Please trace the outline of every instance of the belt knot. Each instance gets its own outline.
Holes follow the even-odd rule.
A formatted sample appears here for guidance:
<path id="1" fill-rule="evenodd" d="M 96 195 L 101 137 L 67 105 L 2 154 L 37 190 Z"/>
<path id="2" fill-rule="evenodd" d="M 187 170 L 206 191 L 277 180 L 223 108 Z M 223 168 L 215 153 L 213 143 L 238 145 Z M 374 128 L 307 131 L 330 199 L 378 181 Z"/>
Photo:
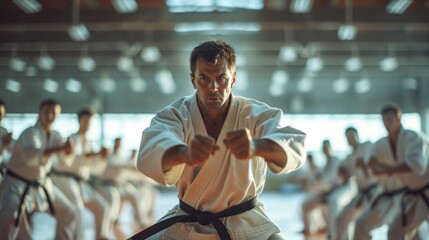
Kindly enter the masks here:
<path id="1" fill-rule="evenodd" d="M 215 214 L 209 213 L 211 212 L 204 211 L 199 213 L 198 212 L 197 219 L 198 223 L 202 225 L 206 225 L 210 224 L 212 219 L 214 218 Z"/>

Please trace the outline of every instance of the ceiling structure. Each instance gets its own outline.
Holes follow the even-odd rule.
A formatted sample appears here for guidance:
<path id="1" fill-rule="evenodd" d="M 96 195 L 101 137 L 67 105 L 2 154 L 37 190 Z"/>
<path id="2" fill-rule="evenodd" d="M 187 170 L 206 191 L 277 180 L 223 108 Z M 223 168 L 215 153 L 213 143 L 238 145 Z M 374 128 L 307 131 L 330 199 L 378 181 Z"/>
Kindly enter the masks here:
<path id="1" fill-rule="evenodd" d="M 236 94 L 254 98 L 283 109 L 287 113 L 376 113 L 385 102 L 396 102 L 407 112 L 420 112 L 429 107 L 429 78 L 429 0 L 310 0 L 308 12 L 299 12 L 294 6 L 305 7 L 305 3 L 294 0 L 237 1 L 123 0 L 55 0 L 28 0 L 36 2 L 35 13 L 27 13 L 17 5 L 27 0 L 2 1 L 0 12 L 0 97 L 7 102 L 9 112 L 35 112 L 41 99 L 48 97 L 55 97 L 62 103 L 64 112 L 74 112 L 83 105 L 93 104 L 103 113 L 154 113 L 181 96 L 194 93 L 189 77 L 189 54 L 197 44 L 212 38 L 223 39 L 235 48 L 238 58 Z M 71 26 L 86 25 L 90 38 L 82 41 L 74 41 L 69 33 Z M 160 58 L 150 53 L 149 59 L 142 59 L 142 52 L 149 47 L 155 47 L 159 50 Z M 122 2 L 138 8 L 129 13 L 120 13 L 117 7 Z M 403 13 L 391 13 L 396 2 L 405 6 Z M 96 66 L 92 69 L 91 62 L 78 62 L 88 56 L 94 60 Z M 346 26 L 344 34 L 339 36 L 340 26 Z M 287 55 L 280 55 L 282 47 Z M 245 3 L 244 7 L 231 6 Z"/>

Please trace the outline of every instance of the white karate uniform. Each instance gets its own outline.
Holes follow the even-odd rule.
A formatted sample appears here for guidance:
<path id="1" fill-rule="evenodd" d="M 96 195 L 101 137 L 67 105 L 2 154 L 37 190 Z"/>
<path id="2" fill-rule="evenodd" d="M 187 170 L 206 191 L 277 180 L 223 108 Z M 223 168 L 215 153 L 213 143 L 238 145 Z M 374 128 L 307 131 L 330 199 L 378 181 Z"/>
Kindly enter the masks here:
<path id="1" fill-rule="evenodd" d="M 386 192 L 393 191 L 400 189 L 417 189 L 429 183 L 427 170 L 428 160 L 428 143 L 422 136 L 411 130 L 406 130 L 401 127 L 398 139 L 396 145 L 396 153 L 393 153 L 390 145 L 390 141 L 388 137 L 384 137 L 375 143 L 373 149 L 373 154 L 380 163 L 392 166 L 404 163 L 412 169 L 413 173 L 401 174 L 394 174 L 391 176 L 380 176 L 380 182 Z M 356 239 L 369 239 L 369 231 L 385 223 L 389 225 L 389 239 L 402 239 L 407 230 L 412 227 L 415 223 L 420 222 L 421 216 L 427 216 L 427 207 L 420 197 L 406 196 L 411 199 L 415 201 L 407 200 L 404 207 L 401 206 L 404 190 L 397 194 L 392 197 L 380 197 L 375 207 L 366 209 L 357 221 L 356 225 L 355 236 Z M 402 225 L 402 216 L 403 208 L 407 213 L 407 221 L 409 224 L 405 229 Z M 415 207 L 417 211 L 409 209 Z"/>
<path id="2" fill-rule="evenodd" d="M 107 202 L 88 182 L 91 170 L 91 166 L 102 160 L 97 157 L 92 157 L 92 159 L 88 159 L 85 155 L 86 153 L 93 152 L 91 146 L 88 141 L 77 133 L 70 136 L 70 137 L 74 145 L 74 156 L 71 161 L 57 161 L 54 165 L 54 170 L 51 176 L 54 183 L 80 211 L 78 211 L 80 219 L 80 226 L 78 229 L 78 236 L 83 237 L 84 221 L 82 214 L 85 206 L 93 213 L 95 222 L 95 231 L 97 239 L 104 238 L 112 238 L 113 234 L 111 228 L 113 221 L 111 216 L 113 211 L 119 211 L 119 201 L 111 207 Z"/>
<path id="3" fill-rule="evenodd" d="M 355 179 L 359 193 L 353 197 L 350 201 L 338 214 L 336 221 L 336 234 L 331 236 L 334 239 L 339 239 L 344 240 L 349 239 L 348 231 L 353 230 L 354 232 L 354 220 L 371 201 L 376 196 L 382 192 L 382 188 L 378 185 L 378 179 L 369 170 L 367 174 L 362 168 L 356 166 L 357 160 L 362 159 L 366 165 L 368 163 L 371 152 L 372 143 L 368 142 L 360 143 L 352 153 L 343 161 L 343 165 L 347 170 L 352 178 Z M 351 226 L 351 229 L 348 227 Z"/>
<path id="4" fill-rule="evenodd" d="M 53 154 L 50 156 L 44 156 L 44 151 L 49 148 L 62 145 L 65 141 L 58 132 L 52 131 L 48 139 L 42 128 L 38 122 L 35 126 L 28 128 L 21 134 L 14 147 L 11 158 L 7 165 L 7 169 L 21 178 L 31 181 L 38 181 L 44 186 L 53 204 L 55 212 L 54 216 L 57 220 L 56 231 L 56 239 L 77 239 L 76 232 L 77 222 L 78 218 L 76 209 L 58 188 L 53 185 L 51 180 L 47 175 L 51 168 L 53 157 L 64 159 L 68 158 L 63 153 Z M 22 212 L 19 224 L 15 229 L 15 220 L 17 213 L 21 207 L 19 204 L 24 191 L 28 184 L 14 176 L 7 173 L 1 185 L 0 194 L 0 239 L 31 239 L 31 235 L 30 220 L 25 212 L 44 211 L 49 211 L 48 199 L 42 187 L 30 186 L 24 202 L 26 207 Z"/>
<path id="5" fill-rule="evenodd" d="M 10 143 L 6 145 L 3 141 L 3 137 L 8 133 L 7 129 L 1 126 L 0 127 L 0 184 L 5 174 L 5 165 L 9 158 L 13 148 L 14 142 L 13 138 Z"/>
<path id="6" fill-rule="evenodd" d="M 182 164 L 173 167 L 167 172 L 162 171 L 161 160 L 166 150 L 174 146 L 188 144 L 197 135 L 208 135 L 197 103 L 196 94 L 179 99 L 161 111 L 153 118 L 150 126 L 143 133 L 137 163 L 138 169 L 146 175 L 163 185 L 171 186 L 175 184 L 178 191 L 178 198 L 197 210 L 215 213 L 249 200 L 259 195 L 263 190 L 266 178 L 267 167 L 275 173 L 289 173 L 301 167 L 305 161 L 305 154 L 304 144 L 305 134 L 291 127 L 281 127 L 280 122 L 282 115 L 281 110 L 270 107 L 258 101 L 232 95 L 230 106 L 222 129 L 216 143 L 220 148 L 202 166 L 198 174 L 194 177 L 195 168 Z M 272 140 L 281 146 L 288 158 L 286 165 L 282 168 L 259 157 L 254 157 L 246 161 L 236 159 L 222 142 L 230 130 L 248 128 L 253 138 L 258 139 L 262 138 Z M 240 214 L 221 219 L 233 239 L 265 239 L 280 231 L 265 214 L 263 204 L 259 203 L 257 207 Z M 177 223 L 150 239 L 219 239 L 218 234 L 211 224 L 204 226 L 197 223 Z M 176 206 L 162 218 L 186 214 Z"/>

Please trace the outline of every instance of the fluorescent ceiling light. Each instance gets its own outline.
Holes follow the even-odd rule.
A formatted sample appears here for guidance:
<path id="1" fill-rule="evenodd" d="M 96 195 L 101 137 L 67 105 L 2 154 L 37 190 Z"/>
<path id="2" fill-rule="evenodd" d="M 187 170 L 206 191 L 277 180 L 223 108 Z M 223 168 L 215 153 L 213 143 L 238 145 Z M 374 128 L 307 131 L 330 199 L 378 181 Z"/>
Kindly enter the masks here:
<path id="1" fill-rule="evenodd" d="M 236 90 L 243 91 L 247 90 L 249 85 L 248 78 L 248 74 L 246 70 L 242 69 L 238 69 L 236 73 L 236 81 L 234 86 Z"/>
<path id="2" fill-rule="evenodd" d="M 413 0 L 392 0 L 387 6 L 386 8 L 389 13 L 394 14 L 400 14 L 404 13 L 407 8 L 411 5 L 412 1 Z"/>
<path id="3" fill-rule="evenodd" d="M 77 93 L 81 91 L 82 87 L 82 85 L 78 80 L 71 78 L 67 80 L 66 85 L 66 89 L 71 92 L 73 93 Z"/>
<path id="4" fill-rule="evenodd" d="M 342 93 L 346 92 L 349 88 L 349 82 L 347 78 L 342 77 L 334 81 L 333 86 L 333 91 L 336 93 Z"/>
<path id="5" fill-rule="evenodd" d="M 297 53 L 295 49 L 295 48 L 288 46 L 283 46 L 280 50 L 279 59 L 284 62 L 294 62 L 297 58 Z"/>
<path id="6" fill-rule="evenodd" d="M 53 69 L 55 65 L 55 60 L 51 57 L 48 55 L 41 55 L 38 60 L 38 64 L 39 68 L 45 71 L 49 71 L 53 70 Z"/>
<path id="7" fill-rule="evenodd" d="M 36 75 L 37 73 L 37 68 L 33 66 L 28 66 L 25 71 L 25 75 L 28 77 L 32 77 Z"/>
<path id="8" fill-rule="evenodd" d="M 312 57 L 308 59 L 307 58 L 306 67 L 308 70 L 313 72 L 317 72 L 323 69 L 323 60 L 319 57 Z"/>
<path id="9" fill-rule="evenodd" d="M 161 69 L 163 70 L 159 70 L 156 74 L 156 81 L 159 87 L 161 92 L 164 94 L 171 94 L 175 92 L 176 88 L 175 81 L 174 83 L 173 77 L 170 71 L 166 69 Z"/>
<path id="10" fill-rule="evenodd" d="M 143 78 L 139 77 L 134 77 L 130 79 L 130 86 L 131 90 L 136 92 L 140 93 L 145 91 L 147 87 L 147 83 L 146 82 Z"/>
<path id="11" fill-rule="evenodd" d="M 51 79 L 47 78 L 46 80 L 45 78 L 44 84 L 43 86 L 45 91 L 53 93 L 56 93 L 58 91 L 59 85 L 57 82 Z"/>
<path id="12" fill-rule="evenodd" d="M 129 13 L 137 11 L 138 7 L 138 6 L 135 0 L 112 0 L 112 3 L 115 9 L 118 13 Z"/>
<path id="13" fill-rule="evenodd" d="M 42 7 L 38 1 L 36 0 L 14 0 L 13 2 L 25 12 L 28 14 L 31 13 L 36 13 L 40 12 Z"/>
<path id="14" fill-rule="evenodd" d="M 160 60 L 161 58 L 161 54 L 159 50 L 156 46 L 150 46 L 143 48 L 143 49 L 140 56 L 146 62 L 156 62 Z"/>
<path id="15" fill-rule="evenodd" d="M 90 36 L 90 32 L 89 31 L 85 25 L 81 23 L 82 24 L 76 24 L 71 26 L 69 29 L 68 33 L 72 40 L 77 41 L 84 41 L 88 40 Z"/>
<path id="16" fill-rule="evenodd" d="M 284 91 L 284 89 L 280 87 L 276 86 L 276 85 L 271 83 L 269 89 L 269 94 L 274 97 L 278 97 L 282 95 L 283 95 Z"/>
<path id="17" fill-rule="evenodd" d="M 277 70 L 273 73 L 271 81 L 274 85 L 281 86 L 286 85 L 289 80 L 289 76 L 286 71 L 282 70 Z"/>
<path id="18" fill-rule="evenodd" d="M 369 79 L 367 78 L 362 78 L 356 82 L 354 87 L 356 92 L 360 94 L 363 94 L 367 92 L 371 89 L 371 83 Z"/>
<path id="19" fill-rule="evenodd" d="M 398 62 L 396 58 L 394 57 L 389 56 L 380 61 L 379 65 L 381 70 L 387 72 L 389 72 L 395 70 L 398 66 Z"/>
<path id="20" fill-rule="evenodd" d="M 199 1 L 179 0 L 167 0 L 166 4 L 170 12 L 176 13 L 183 12 L 201 12 L 224 11 L 231 11 L 238 8 L 255 10 L 259 10 L 263 9 L 264 5 L 263 0 L 237 0 L 233 1 L 223 0 L 203 0 Z"/>
<path id="21" fill-rule="evenodd" d="M 6 84 L 6 89 L 12 92 L 16 92 L 14 93 L 20 92 L 21 88 L 21 83 L 12 79 L 7 79 Z"/>
<path id="22" fill-rule="evenodd" d="M 117 64 L 117 66 L 119 70 L 124 72 L 128 72 L 134 69 L 134 62 L 132 58 L 128 56 L 122 56 L 118 59 Z"/>
<path id="23" fill-rule="evenodd" d="M 340 26 L 338 30 L 338 38 L 341 40 L 351 40 L 355 39 L 357 32 L 357 31 L 356 27 L 350 24 L 344 24 Z"/>
<path id="24" fill-rule="evenodd" d="M 350 72 L 354 72 L 360 70 L 362 67 L 362 62 L 360 58 L 358 57 L 350 57 L 349 60 L 348 58 L 344 64 L 346 70 Z"/>
<path id="25" fill-rule="evenodd" d="M 302 78 L 302 79 L 298 81 L 297 86 L 298 91 L 303 93 L 308 92 L 310 92 L 313 88 L 313 79 L 311 78 Z"/>
<path id="26" fill-rule="evenodd" d="M 95 63 L 94 59 L 89 56 L 84 56 L 79 59 L 78 66 L 80 70 L 86 72 L 90 72 L 94 70 L 96 66 L 96 61 Z"/>
<path id="27" fill-rule="evenodd" d="M 232 31 L 253 32 L 257 32 L 261 30 L 261 28 L 260 24 L 256 23 L 244 23 L 240 22 L 230 23 L 219 24 L 212 22 L 199 22 L 197 23 L 182 23 L 176 24 L 175 29 L 175 31 L 180 33 L 193 32 L 206 32 L 221 31 L 219 32 L 226 31 Z"/>
<path id="28" fill-rule="evenodd" d="M 311 8 L 312 8 L 313 0 L 292 0 L 290 7 L 292 12 L 297 13 L 306 13 L 310 12 Z"/>
<path id="29" fill-rule="evenodd" d="M 17 57 L 14 57 L 10 59 L 9 65 L 10 69 L 15 71 L 20 72 L 24 71 L 25 67 L 26 67 L 26 63 L 21 59 Z"/>
<path id="30" fill-rule="evenodd" d="M 116 84 L 115 80 L 114 80 L 110 77 L 107 75 L 103 75 L 105 76 L 102 76 L 100 81 L 101 89 L 106 92 L 109 93 L 114 92 L 116 88 Z"/>

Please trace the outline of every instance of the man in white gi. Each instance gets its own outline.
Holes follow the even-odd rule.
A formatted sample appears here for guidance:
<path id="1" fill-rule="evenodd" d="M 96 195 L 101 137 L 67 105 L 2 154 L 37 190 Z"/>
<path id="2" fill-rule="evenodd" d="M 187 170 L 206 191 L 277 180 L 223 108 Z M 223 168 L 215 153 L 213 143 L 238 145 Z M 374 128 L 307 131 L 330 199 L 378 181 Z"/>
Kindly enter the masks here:
<path id="1" fill-rule="evenodd" d="M 79 125 L 79 130 L 70 136 L 74 144 L 74 157 L 67 162 L 58 160 L 54 166 L 51 175 L 53 182 L 67 197 L 79 210 L 81 223 L 83 223 L 82 214 L 85 206 L 94 214 L 96 239 L 113 239 L 112 232 L 113 221 L 111 215 L 114 208 L 119 209 L 119 200 L 116 206 L 110 206 L 107 202 L 88 182 L 90 177 L 91 167 L 101 161 L 106 161 L 108 153 L 107 149 L 102 147 L 100 151 L 95 151 L 86 136 L 90 126 L 90 122 L 95 112 L 90 108 L 83 108 L 77 114 Z M 83 233 L 84 225 L 78 226 L 78 236 L 83 239 Z"/>
<path id="2" fill-rule="evenodd" d="M 4 128 L 1 124 L 2 120 L 6 117 L 6 105 L 3 100 L 0 99 L 0 184 L 4 174 L 5 168 L 5 163 L 6 165 L 5 158 L 6 152 L 11 153 L 14 144 L 14 140 L 12 138 L 12 133 L 8 132 L 6 128 Z"/>
<path id="3" fill-rule="evenodd" d="M 358 133 L 356 129 L 352 127 L 346 129 L 345 133 L 348 144 L 352 147 L 352 153 L 350 153 L 342 163 L 342 166 L 350 179 L 354 179 L 357 184 L 358 192 L 345 207 L 341 209 L 336 218 L 336 232 L 332 232 L 331 239 L 345 240 L 350 239 L 349 234 L 354 232 L 354 219 L 360 214 L 364 208 L 368 206 L 371 200 L 382 191 L 377 179 L 367 167 L 372 144 L 369 142 L 360 143 Z"/>
<path id="4" fill-rule="evenodd" d="M 305 134 L 293 128 L 280 126 L 282 111 L 268 106 L 258 101 L 232 95 L 232 89 L 236 80 L 235 50 L 221 40 L 210 40 L 194 48 L 190 60 L 192 85 L 196 90 L 196 94 L 179 99 L 156 114 L 150 125 L 143 133 L 136 167 L 143 173 L 161 184 L 169 186 L 176 184 L 180 204 L 176 206 L 165 215 L 160 222 L 131 238 L 134 239 L 285 239 L 265 213 L 263 204 L 257 201 L 257 197 L 263 190 L 267 168 L 276 173 L 288 173 L 301 167 L 305 161 L 305 154 L 304 144 Z"/>
<path id="5" fill-rule="evenodd" d="M 389 135 L 381 139 L 374 144 L 373 151 L 369 164 L 375 174 L 383 177 L 387 177 L 390 185 L 396 183 L 392 181 L 399 181 L 403 185 L 396 186 L 397 191 L 393 191 L 385 185 L 385 192 L 375 200 L 374 207 L 365 212 L 364 216 L 359 218 L 356 224 L 355 239 L 369 239 L 369 231 L 374 228 L 384 223 L 389 224 L 388 239 L 403 239 L 408 233 L 414 234 L 416 229 L 424 220 L 428 218 L 429 178 L 428 162 L 429 154 L 429 143 L 425 135 L 409 130 L 403 128 L 401 122 L 401 110 L 396 104 L 388 104 L 382 108 L 381 113 L 384 125 Z M 384 180 L 380 179 L 381 184 Z"/>
<path id="6" fill-rule="evenodd" d="M 77 209 L 69 201 L 58 188 L 53 185 L 51 180 L 47 175 L 50 171 L 53 157 L 66 158 L 72 153 L 73 149 L 71 141 L 63 139 L 60 134 L 51 128 L 54 121 L 61 110 L 59 103 L 52 99 L 47 99 L 40 104 L 39 111 L 39 116 L 36 125 L 28 128 L 22 133 L 16 142 L 11 158 L 7 165 L 6 176 L 1 184 L 0 193 L 0 239 L 32 239 L 31 234 L 31 214 L 35 211 L 50 211 L 57 220 L 56 229 L 56 239 L 78 239 L 75 235 L 78 218 Z"/>

